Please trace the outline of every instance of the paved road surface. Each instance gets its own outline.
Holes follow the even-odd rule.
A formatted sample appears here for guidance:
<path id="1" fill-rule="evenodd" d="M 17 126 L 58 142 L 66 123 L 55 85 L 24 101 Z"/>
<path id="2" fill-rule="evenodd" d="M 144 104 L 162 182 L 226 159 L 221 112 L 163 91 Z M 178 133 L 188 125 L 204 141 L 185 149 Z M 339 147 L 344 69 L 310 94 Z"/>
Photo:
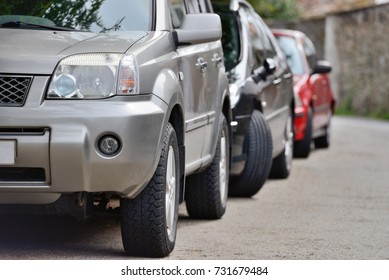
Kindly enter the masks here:
<path id="1" fill-rule="evenodd" d="M 389 259 L 389 122 L 384 122 L 344 117 L 336 117 L 333 122 L 332 146 L 327 150 L 315 150 L 307 160 L 295 160 L 291 176 L 286 180 L 269 180 L 258 194 L 249 199 L 230 199 L 226 215 L 219 221 L 199 221 L 187 219 L 184 204 L 180 209 L 180 216 L 176 248 L 167 259 L 313 259 L 325 260 L 332 259 Z M 0 217 L 1 228 L 0 235 L 0 259 L 126 259 L 122 250 L 119 224 L 116 218 L 108 217 L 96 217 L 86 223 L 78 223 L 67 217 Z"/>

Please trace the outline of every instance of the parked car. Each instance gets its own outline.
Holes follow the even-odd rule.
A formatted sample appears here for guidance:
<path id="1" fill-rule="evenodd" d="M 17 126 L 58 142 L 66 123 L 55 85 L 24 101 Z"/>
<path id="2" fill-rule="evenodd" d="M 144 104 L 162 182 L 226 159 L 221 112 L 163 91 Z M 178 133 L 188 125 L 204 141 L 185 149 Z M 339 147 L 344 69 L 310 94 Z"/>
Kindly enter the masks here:
<path id="1" fill-rule="evenodd" d="M 218 219 L 225 213 L 228 191 L 231 112 L 228 81 L 226 76 L 220 39 L 222 34 L 220 17 L 212 12 L 209 0 L 148 0 L 62 1 L 58 0 L 45 5 L 16 3 L 2 5 L 0 12 L 0 38 L 7 38 L 0 45 L 0 203 L 3 211 L 26 209 L 43 209 L 46 213 L 57 212 L 87 217 L 97 208 L 105 209 L 111 200 L 120 199 L 121 230 L 125 253 L 136 256 L 161 257 L 168 255 L 175 247 L 179 203 L 185 198 L 189 215 L 196 218 Z"/>
<path id="2" fill-rule="evenodd" d="M 331 70 L 329 62 L 317 59 L 316 51 L 314 45 L 310 39 L 302 32 L 294 30 L 274 29 L 273 32 L 279 42 L 279 44 L 285 53 L 294 77 L 294 88 L 296 95 L 296 99 L 301 101 L 296 103 L 294 127 L 295 131 L 294 156 L 305 158 L 309 156 L 311 149 L 312 140 L 316 148 L 327 148 L 330 144 L 330 130 L 331 118 L 334 112 L 335 104 L 335 100 L 328 74 Z"/>
<path id="3" fill-rule="evenodd" d="M 248 2 L 241 0 L 234 0 L 228 1 L 214 0 L 212 2 L 215 12 L 220 15 L 223 27 L 223 34 L 222 38 L 225 62 L 230 84 L 231 103 L 233 110 L 233 136 L 232 165 L 230 173 L 230 195 L 248 197 L 257 193 L 262 187 L 269 175 L 274 178 L 287 178 L 291 170 L 293 153 L 293 120 L 294 106 L 292 74 L 286 62 L 285 57 L 276 40 L 268 27 Z"/>

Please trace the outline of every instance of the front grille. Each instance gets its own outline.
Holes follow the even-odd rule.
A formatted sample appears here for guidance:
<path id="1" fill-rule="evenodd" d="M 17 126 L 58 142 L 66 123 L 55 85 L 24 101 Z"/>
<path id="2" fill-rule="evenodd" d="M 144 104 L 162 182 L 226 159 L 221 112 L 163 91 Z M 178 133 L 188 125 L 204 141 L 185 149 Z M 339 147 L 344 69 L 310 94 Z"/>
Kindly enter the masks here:
<path id="1" fill-rule="evenodd" d="M 27 168 L 5 167 L 0 167 L 0 182 L 44 182 L 45 180 L 45 170 L 42 168 Z"/>
<path id="2" fill-rule="evenodd" d="M 48 128 L 6 128 L 0 127 L 0 136 L 3 135 L 44 135 L 48 129 Z"/>
<path id="3" fill-rule="evenodd" d="M 32 81 L 32 77 L 26 77 L 4 76 L 0 76 L 0 106 L 23 106 L 25 101 Z"/>

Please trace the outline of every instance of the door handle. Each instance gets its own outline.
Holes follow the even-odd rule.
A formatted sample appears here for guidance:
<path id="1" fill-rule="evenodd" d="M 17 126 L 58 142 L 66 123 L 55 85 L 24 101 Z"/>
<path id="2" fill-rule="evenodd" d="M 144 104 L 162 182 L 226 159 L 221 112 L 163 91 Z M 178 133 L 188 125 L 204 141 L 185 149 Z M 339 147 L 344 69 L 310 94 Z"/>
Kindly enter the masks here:
<path id="1" fill-rule="evenodd" d="M 214 57 L 210 60 L 213 62 L 219 67 L 220 67 L 222 62 L 223 62 L 223 58 L 219 56 L 220 55 L 216 53 L 212 56 Z"/>
<path id="2" fill-rule="evenodd" d="M 277 85 L 281 83 L 282 79 L 280 78 L 276 79 L 273 81 L 274 86 L 275 85 Z"/>
<path id="3" fill-rule="evenodd" d="M 208 66 L 208 63 L 202 58 L 198 58 L 196 65 L 200 70 L 201 73 L 204 73 Z"/>
<path id="4" fill-rule="evenodd" d="M 288 72 L 290 73 L 284 74 L 283 78 L 284 76 L 284 79 L 290 79 L 292 77 L 292 73 Z"/>

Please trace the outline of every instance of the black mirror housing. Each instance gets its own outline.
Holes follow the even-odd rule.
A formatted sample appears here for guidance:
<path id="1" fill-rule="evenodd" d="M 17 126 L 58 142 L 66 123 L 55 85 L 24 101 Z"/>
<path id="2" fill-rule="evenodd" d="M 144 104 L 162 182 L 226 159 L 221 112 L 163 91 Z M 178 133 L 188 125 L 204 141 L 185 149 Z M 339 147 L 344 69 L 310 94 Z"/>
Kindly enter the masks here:
<path id="1" fill-rule="evenodd" d="M 313 74 L 326 74 L 331 72 L 332 71 L 332 67 L 330 63 L 328 61 L 320 60 L 318 61 L 317 62 L 315 68 L 313 71 Z"/>

